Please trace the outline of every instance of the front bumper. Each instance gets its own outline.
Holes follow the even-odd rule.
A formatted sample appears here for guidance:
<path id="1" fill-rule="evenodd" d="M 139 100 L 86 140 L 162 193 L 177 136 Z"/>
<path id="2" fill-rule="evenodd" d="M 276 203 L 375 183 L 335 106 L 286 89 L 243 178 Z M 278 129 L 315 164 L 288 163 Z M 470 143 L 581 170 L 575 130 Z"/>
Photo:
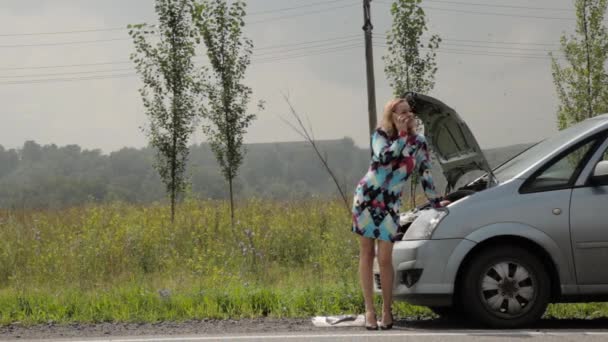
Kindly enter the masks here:
<path id="1" fill-rule="evenodd" d="M 393 285 L 393 297 L 398 300 L 404 300 L 415 305 L 434 306 L 451 306 L 454 287 L 453 280 L 447 280 L 444 276 L 449 259 L 454 250 L 463 239 L 448 239 L 446 240 L 427 240 L 399 241 L 394 244 L 393 255 L 394 280 Z M 373 268 L 374 276 L 374 291 L 380 294 L 381 288 L 379 270 L 377 259 L 375 259 Z"/>

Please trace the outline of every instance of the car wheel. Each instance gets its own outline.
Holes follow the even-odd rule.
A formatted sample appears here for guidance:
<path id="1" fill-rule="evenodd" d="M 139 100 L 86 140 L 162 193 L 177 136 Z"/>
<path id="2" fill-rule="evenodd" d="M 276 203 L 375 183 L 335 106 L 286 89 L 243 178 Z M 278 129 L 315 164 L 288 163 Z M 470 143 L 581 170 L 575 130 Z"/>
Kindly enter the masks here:
<path id="1" fill-rule="evenodd" d="M 514 246 L 507 246 L 487 249 L 476 255 L 465 271 L 461 286 L 461 295 L 463 306 L 473 319 L 494 328 L 514 328 L 533 323 L 540 318 L 545 311 L 550 298 L 550 278 L 538 257 L 522 248 Z"/>

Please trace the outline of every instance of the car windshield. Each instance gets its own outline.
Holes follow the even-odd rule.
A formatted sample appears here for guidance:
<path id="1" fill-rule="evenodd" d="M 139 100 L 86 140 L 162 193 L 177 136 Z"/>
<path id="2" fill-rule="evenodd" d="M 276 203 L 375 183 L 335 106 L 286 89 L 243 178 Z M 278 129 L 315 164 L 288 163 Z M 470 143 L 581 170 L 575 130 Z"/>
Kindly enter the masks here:
<path id="1" fill-rule="evenodd" d="M 559 132 L 554 136 L 539 143 L 494 170 L 494 174 L 497 180 L 501 183 L 513 178 L 536 163 L 540 159 L 550 154 L 560 147 L 598 124 L 597 120 L 587 120 Z"/>

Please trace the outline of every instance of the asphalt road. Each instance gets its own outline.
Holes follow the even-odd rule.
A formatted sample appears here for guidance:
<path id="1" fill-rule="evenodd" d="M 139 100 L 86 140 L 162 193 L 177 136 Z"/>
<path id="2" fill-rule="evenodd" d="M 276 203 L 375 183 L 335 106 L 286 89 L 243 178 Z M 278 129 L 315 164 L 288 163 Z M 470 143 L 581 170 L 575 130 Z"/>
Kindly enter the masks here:
<path id="1" fill-rule="evenodd" d="M 157 342 L 236 341 L 284 341 L 289 342 L 312 341 L 322 342 L 329 341 L 421 341 L 425 342 L 444 341 L 454 342 L 467 341 L 498 341 L 503 342 L 515 340 L 536 341 L 608 341 L 608 318 L 589 320 L 542 320 L 530 328 L 518 330 L 488 330 L 480 328 L 471 323 L 440 320 L 397 320 L 395 328 L 390 331 L 367 331 L 360 327 L 334 327 L 326 328 L 314 327 L 308 319 L 275 319 L 194 321 L 182 323 L 169 322 L 150 325 L 135 324 L 59 325 L 48 325 L 33 327 L 17 327 L 0 329 L 0 341 L 34 341 L 39 342 L 54 341 L 87 342 Z"/>
<path id="2" fill-rule="evenodd" d="M 207 341 L 250 341 L 254 342 L 269 341 L 286 341 L 293 342 L 316 341 L 380 341 L 384 342 L 403 341 L 422 341 L 426 342 L 445 341 L 455 342 L 466 341 L 497 341 L 502 342 L 515 340 L 538 341 L 604 341 L 608 340 L 608 332 L 588 331 L 501 331 L 494 330 L 488 331 L 443 331 L 431 332 L 394 330 L 385 332 L 331 332 L 321 333 L 317 332 L 303 333 L 284 333 L 253 335 L 242 335 L 244 334 L 213 336 L 174 336 L 120 337 L 84 339 L 51 339 L 23 340 L 36 342 L 49 341 L 92 342 L 175 342 L 182 341 L 186 342 Z"/>

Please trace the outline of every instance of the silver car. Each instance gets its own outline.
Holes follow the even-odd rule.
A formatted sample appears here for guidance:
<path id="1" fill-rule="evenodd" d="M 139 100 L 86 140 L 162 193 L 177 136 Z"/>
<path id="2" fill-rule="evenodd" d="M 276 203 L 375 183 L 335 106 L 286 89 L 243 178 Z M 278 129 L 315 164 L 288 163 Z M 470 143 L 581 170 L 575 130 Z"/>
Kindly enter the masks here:
<path id="1" fill-rule="evenodd" d="M 440 315 L 463 313 L 483 324 L 498 328 L 511 328 L 529 324 L 540 318 L 549 303 L 603 301 L 608 299 L 608 114 L 585 120 L 533 146 L 498 167 L 491 169 L 469 128 L 454 110 L 436 99 L 416 94 L 416 105 L 419 117 L 423 120 L 427 138 L 447 180 L 447 197 L 453 201 L 447 208 L 433 209 L 425 204 L 401 215 L 402 239 L 394 244 L 393 263 L 395 271 L 394 294 L 395 299 L 429 307 Z M 484 172 L 482 176 L 455 190 L 459 178 L 476 170 Z M 380 292 L 381 287 L 377 262 L 374 262 L 375 291 Z"/>

